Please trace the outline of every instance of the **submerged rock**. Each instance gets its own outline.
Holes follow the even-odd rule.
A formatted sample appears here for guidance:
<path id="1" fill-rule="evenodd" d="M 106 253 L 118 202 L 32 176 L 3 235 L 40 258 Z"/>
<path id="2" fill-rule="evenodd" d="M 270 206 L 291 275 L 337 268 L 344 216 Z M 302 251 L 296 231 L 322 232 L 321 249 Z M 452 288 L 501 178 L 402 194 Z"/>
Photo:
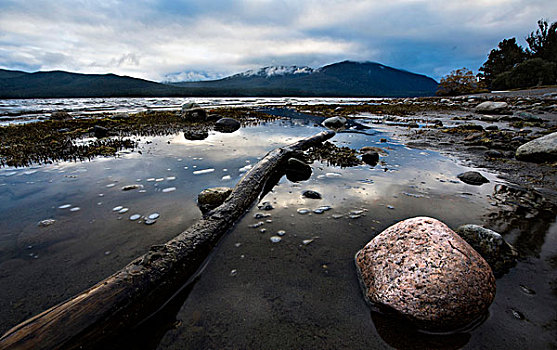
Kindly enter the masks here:
<path id="1" fill-rule="evenodd" d="M 189 130 L 184 130 L 184 135 L 185 139 L 190 140 L 202 140 L 206 139 L 209 135 L 207 130 L 202 130 L 193 129 Z"/>
<path id="2" fill-rule="evenodd" d="M 198 196 L 197 203 L 199 207 L 204 214 L 213 209 L 221 205 L 232 192 L 232 189 L 228 187 L 217 187 L 213 188 L 204 189 Z"/>
<path id="3" fill-rule="evenodd" d="M 323 127 L 324 126 L 330 128 L 336 129 L 341 128 L 345 126 L 347 122 L 347 119 L 343 117 L 331 117 L 326 119 L 322 122 Z"/>
<path id="4" fill-rule="evenodd" d="M 41 220 L 38 224 L 39 227 L 46 227 L 54 224 L 57 221 L 54 219 L 43 219 L 45 220 Z"/>
<path id="5" fill-rule="evenodd" d="M 503 237 L 498 233 L 478 225 L 470 224 L 459 226 L 456 232 L 458 234 L 468 243 L 486 260 L 493 270 L 496 275 L 500 275 L 515 264 L 518 254 L 515 248 L 503 239 Z"/>
<path id="6" fill-rule="evenodd" d="M 553 161 L 557 160 L 557 132 L 555 132 L 533 140 L 522 145 L 516 150 L 516 159 L 531 162 L 538 162 Z"/>
<path id="7" fill-rule="evenodd" d="M 469 172 L 465 172 L 458 175 L 456 176 L 463 182 L 472 185 L 481 185 L 485 183 L 489 183 L 489 180 L 482 175 L 478 172 L 474 171 L 467 171 Z"/>
<path id="8" fill-rule="evenodd" d="M 369 242 L 365 247 L 356 254 L 356 263 L 367 301 L 394 311 L 423 329 L 434 330 L 450 330 L 465 326 L 485 314 L 495 295 L 495 278 L 487 262 L 466 242 L 442 222 L 428 217 L 417 217 L 402 221 L 388 228 Z"/>
<path id="9" fill-rule="evenodd" d="M 304 162 L 298 159 L 294 158 L 289 158 L 287 162 L 286 177 L 291 181 L 296 182 L 308 180 L 311 176 L 312 170 L 310 166 Z"/>
<path id="10" fill-rule="evenodd" d="M 215 130 L 220 132 L 227 133 L 231 133 L 237 130 L 241 127 L 241 123 L 235 119 L 231 118 L 220 118 L 215 124 Z"/>
<path id="11" fill-rule="evenodd" d="M 504 114 L 509 113 L 509 105 L 505 102 L 499 102 L 485 101 L 487 102 L 483 102 L 476 106 L 476 112 L 481 113 L 485 113 Z"/>

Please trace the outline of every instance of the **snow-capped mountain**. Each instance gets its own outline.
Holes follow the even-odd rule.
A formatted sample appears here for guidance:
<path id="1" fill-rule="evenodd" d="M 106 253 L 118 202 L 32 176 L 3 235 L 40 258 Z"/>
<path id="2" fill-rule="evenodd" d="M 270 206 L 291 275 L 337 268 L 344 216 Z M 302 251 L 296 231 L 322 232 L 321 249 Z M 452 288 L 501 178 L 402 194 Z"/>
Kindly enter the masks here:
<path id="1" fill-rule="evenodd" d="M 217 80 L 211 81 L 189 82 L 175 83 L 171 85 L 192 89 L 192 94 L 200 93 L 217 96 L 359 96 L 429 96 L 434 95 L 438 85 L 436 81 L 426 76 L 397 69 L 374 62 L 362 62 L 344 61 L 314 69 L 303 66 L 272 66 L 248 71 Z"/>
<path id="2" fill-rule="evenodd" d="M 229 78 L 238 77 L 251 77 L 255 76 L 262 77 L 270 77 L 287 75 L 292 74 L 292 75 L 301 74 L 310 74 L 314 71 L 311 67 L 303 66 L 270 66 L 254 70 L 249 70 L 232 76 Z"/>

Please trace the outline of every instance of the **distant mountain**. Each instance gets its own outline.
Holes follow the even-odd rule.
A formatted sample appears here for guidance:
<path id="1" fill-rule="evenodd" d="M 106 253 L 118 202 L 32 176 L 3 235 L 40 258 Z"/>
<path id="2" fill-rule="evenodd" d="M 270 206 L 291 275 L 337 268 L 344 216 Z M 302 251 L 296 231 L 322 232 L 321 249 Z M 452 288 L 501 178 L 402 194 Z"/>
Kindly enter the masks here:
<path id="1" fill-rule="evenodd" d="M 82 74 L 59 71 L 30 73 L 0 69 L 0 98 L 77 97 L 112 97 L 197 96 L 310 96 L 365 97 L 393 97 L 434 95 L 438 85 L 436 81 L 429 77 L 393 68 L 377 63 L 344 61 L 315 69 L 309 67 L 287 66 L 275 66 L 252 70 L 230 76 L 219 80 L 162 84 L 146 80 L 111 74 L 100 75 L 96 74 Z"/>
<path id="2" fill-rule="evenodd" d="M 426 76 L 413 73 L 372 62 L 359 62 L 345 61 L 315 69 L 304 67 L 290 66 L 267 67 L 257 70 L 253 70 L 231 76 L 223 79 L 210 81 L 173 83 L 170 85 L 196 89 L 207 89 L 217 91 L 224 95 L 259 96 L 264 95 L 279 96 L 385 96 L 389 97 L 402 96 L 423 96 L 434 95 L 438 84 L 435 80 Z"/>
<path id="3" fill-rule="evenodd" d="M 143 96 L 180 96 L 183 89 L 146 80 L 111 74 L 100 75 L 96 74 L 82 74 L 57 71 L 29 73 L 18 71 L 13 71 L 0 69 L 0 98 L 4 98 L 71 97 L 120 97 Z"/>

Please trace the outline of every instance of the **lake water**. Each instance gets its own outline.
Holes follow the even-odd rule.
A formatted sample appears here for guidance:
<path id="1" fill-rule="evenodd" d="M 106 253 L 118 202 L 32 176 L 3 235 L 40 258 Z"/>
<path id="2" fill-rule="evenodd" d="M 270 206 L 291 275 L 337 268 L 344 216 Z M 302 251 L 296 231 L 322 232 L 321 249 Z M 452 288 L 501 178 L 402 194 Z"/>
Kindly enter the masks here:
<path id="1" fill-rule="evenodd" d="M 497 280 L 497 294 L 486 321 L 467 333 L 438 336 L 418 335 L 370 311 L 361 294 L 353 261 L 354 254 L 378 233 L 395 222 L 414 216 L 433 216 L 453 228 L 466 223 L 484 224 L 498 215 L 492 197 L 495 185 L 505 182 L 482 170 L 491 182 L 480 187 L 460 183 L 456 175 L 470 169 L 439 153 L 409 148 L 391 136 L 392 126 L 374 124 L 372 129 L 340 131 L 332 140 L 337 145 L 358 149 L 364 146 L 380 146 L 389 153 L 380 165 L 343 168 L 315 162 L 310 180 L 295 183 L 284 178 L 262 200 L 274 205 L 265 219 L 253 218 L 260 211 L 255 205 L 219 243 L 200 276 L 152 320 L 114 341 L 113 348 L 156 349 L 303 349 L 424 348 L 550 348 L 555 345 L 557 299 L 553 284 L 556 280 L 557 227 L 550 223 L 542 227 L 541 238 L 531 243 L 532 253 L 523 255 L 517 266 Z M 0 169 L 0 334 L 29 317 L 72 296 L 118 270 L 153 245 L 171 239 L 201 217 L 195 198 L 205 187 L 234 186 L 248 169 L 270 150 L 324 130 L 316 119 L 298 115 L 292 119 L 267 122 L 228 134 L 211 131 L 207 140 L 187 141 L 182 134 L 138 138 L 138 149 L 121 152 L 117 158 L 97 158 L 88 162 L 62 162 L 41 166 Z M 155 213 L 161 215 L 152 226 L 129 218 L 136 214 L 144 216 Z M 323 199 L 307 199 L 300 195 L 307 188 L 320 192 Z M 299 214 L 299 209 L 313 209 L 330 205 L 331 209 L 322 213 Z M 532 233 L 527 224 L 522 235 L 507 238 L 513 243 Z M 57 221 L 43 228 L 37 224 L 46 218 Z M 136 190 L 122 191 L 123 185 L 141 185 Z M 279 243 L 270 241 L 280 231 L 285 231 Z M 181 104 L 175 99 L 173 108 Z"/>

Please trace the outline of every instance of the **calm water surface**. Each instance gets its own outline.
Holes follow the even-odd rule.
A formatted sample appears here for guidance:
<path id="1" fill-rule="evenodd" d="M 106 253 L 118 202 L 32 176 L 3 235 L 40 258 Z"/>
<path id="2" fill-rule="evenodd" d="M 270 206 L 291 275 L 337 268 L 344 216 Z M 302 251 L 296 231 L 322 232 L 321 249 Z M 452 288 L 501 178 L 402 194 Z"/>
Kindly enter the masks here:
<path id="1" fill-rule="evenodd" d="M 158 316 L 111 344 L 115 348 L 156 349 L 303 349 L 424 348 L 550 348 L 555 345 L 557 298 L 552 290 L 555 279 L 556 227 L 548 225 L 538 254 L 523 258 L 516 267 L 497 281 L 497 294 L 486 321 L 469 333 L 430 337 L 417 335 L 370 311 L 361 295 L 353 261 L 354 254 L 371 239 L 389 225 L 409 217 L 426 215 L 440 219 L 453 228 L 466 223 L 483 224 L 490 213 L 497 211 L 490 199 L 494 186 L 503 182 L 487 172 L 483 172 L 492 182 L 479 187 L 458 182 L 456 175 L 469 169 L 438 153 L 408 148 L 390 136 L 387 125 L 372 130 L 339 132 L 332 140 L 338 145 L 351 147 L 380 146 L 389 152 L 380 165 L 340 168 L 317 162 L 313 164 L 313 175 L 308 181 L 293 183 L 285 178 L 261 201 L 270 201 L 274 207 L 267 218 L 257 219 L 253 216 L 260 211 L 255 205 L 215 249 L 200 277 L 164 308 Z M 206 187 L 235 185 L 247 169 L 270 150 L 322 131 L 314 119 L 301 118 L 266 123 L 227 134 L 213 132 L 203 141 L 189 141 L 181 134 L 163 137 L 139 138 L 139 149 L 121 153 L 118 158 L 98 158 L 90 162 L 76 163 L 63 162 L 39 167 L 0 169 L 0 332 L 94 284 L 145 252 L 150 245 L 166 242 L 202 216 L 195 204 L 197 194 Z M 132 214 L 146 215 L 159 212 L 160 216 L 154 226 L 130 220 Z M 301 192 L 308 189 L 318 191 L 324 197 L 319 200 L 303 198 Z M 298 214 L 300 208 L 315 209 L 321 206 L 331 206 L 325 213 Z M 52 226 L 38 227 L 37 222 L 49 218 L 57 220 Z M 122 186 L 140 184 L 142 189 L 122 192 Z M 281 242 L 272 243 L 270 237 L 284 230 Z M 124 213 L 113 211 L 118 205 L 130 209 Z M 522 285 L 534 290 L 535 294 L 525 293 Z M 250 226 L 261 221 L 262 225 L 256 228 Z"/>

